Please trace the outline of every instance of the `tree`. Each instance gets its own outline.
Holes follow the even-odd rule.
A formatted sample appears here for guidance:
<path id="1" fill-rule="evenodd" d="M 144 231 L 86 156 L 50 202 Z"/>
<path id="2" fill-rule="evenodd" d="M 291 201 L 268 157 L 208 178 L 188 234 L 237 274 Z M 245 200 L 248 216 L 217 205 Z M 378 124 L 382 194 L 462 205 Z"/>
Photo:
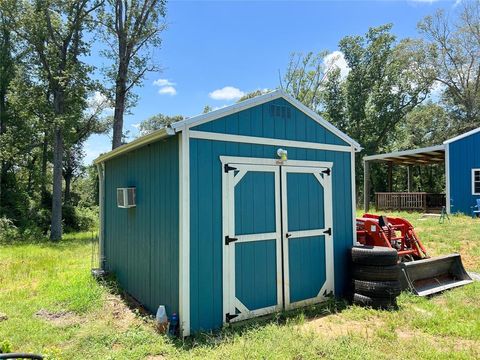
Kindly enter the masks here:
<path id="1" fill-rule="evenodd" d="M 445 87 L 443 99 L 446 105 L 451 109 L 451 113 L 458 121 L 456 132 L 462 133 L 479 126 L 480 106 L 480 1 L 476 0 L 469 2 L 463 2 L 458 18 L 451 22 L 443 10 L 439 10 L 432 16 L 427 16 L 419 23 L 418 28 L 424 39 L 417 44 L 417 51 L 425 55 L 425 62 L 418 64 L 420 75 L 425 71 L 434 71 L 436 80 Z"/>
<path id="2" fill-rule="evenodd" d="M 83 38 L 84 29 L 92 26 L 91 17 L 93 12 L 101 6 L 102 1 L 76 0 L 65 1 L 61 0 L 32 2 L 24 1 L 17 4 L 10 16 L 15 19 L 15 31 L 25 42 L 35 56 L 35 64 L 32 68 L 35 77 L 44 84 L 53 115 L 53 181 L 51 231 L 50 238 L 55 241 L 61 239 L 62 233 L 62 177 L 65 129 L 69 129 L 81 116 L 82 112 L 86 105 L 86 94 L 88 86 L 88 73 L 92 70 L 79 59 L 88 53 L 88 47 Z"/>
<path id="3" fill-rule="evenodd" d="M 366 154 L 373 154 L 379 151 L 388 150 L 392 142 L 396 137 L 396 127 L 409 111 L 413 109 L 428 96 L 433 79 L 429 76 L 419 79 L 412 65 L 421 60 L 418 53 L 411 50 L 411 44 L 408 39 L 397 43 L 395 36 L 391 34 L 391 24 L 375 28 L 371 28 L 364 37 L 356 36 L 342 39 L 339 46 L 344 55 L 350 70 L 347 76 L 344 90 L 346 126 L 346 132 L 362 144 Z"/>
<path id="4" fill-rule="evenodd" d="M 67 204 L 71 201 L 71 184 L 74 177 L 83 166 L 82 161 L 84 156 L 83 145 L 90 135 L 106 133 L 111 127 L 111 123 L 108 118 L 104 115 L 104 111 L 111 106 L 107 98 L 97 91 L 89 98 L 87 103 L 88 107 L 84 112 L 82 117 L 74 123 L 71 129 L 66 133 L 65 162 L 63 170 L 63 175 L 65 182 L 64 203 Z"/>
<path id="5" fill-rule="evenodd" d="M 185 118 L 181 115 L 169 116 L 162 114 L 157 114 L 145 120 L 140 123 L 138 128 L 139 132 L 139 136 L 143 136 L 170 125 L 175 122 L 183 120 Z"/>
<path id="6" fill-rule="evenodd" d="M 259 90 L 250 91 L 252 92 L 247 93 L 240 98 L 237 102 L 239 102 L 253 98 L 258 96 L 263 95 L 269 92 L 271 90 L 267 89 L 257 89 Z"/>
<path id="7" fill-rule="evenodd" d="M 131 90 L 142 82 L 146 72 L 158 70 L 158 66 L 153 61 L 152 48 L 159 47 L 161 43 L 160 35 L 165 27 L 163 21 L 166 11 L 166 0 L 138 0 L 134 1 L 106 0 L 107 6 L 102 13 L 100 19 L 106 31 L 106 42 L 112 46 L 105 52 L 105 56 L 113 60 L 113 66 L 107 71 L 107 75 L 114 83 L 114 90 L 115 106 L 113 124 L 112 150 L 122 145 L 123 121 L 124 113 L 134 102 Z"/>
<path id="8" fill-rule="evenodd" d="M 280 86 L 295 98 L 314 111 L 320 112 L 320 108 L 322 103 L 322 89 L 328 70 L 325 65 L 324 59 L 328 52 L 323 51 L 317 54 L 310 52 L 306 54 L 298 53 L 291 54 L 290 60 L 284 77 L 280 79 Z"/>
<path id="9" fill-rule="evenodd" d="M 8 117 L 8 113 L 7 92 L 15 70 L 14 68 L 13 49 L 13 45 L 11 39 L 11 35 L 9 19 L 0 7 L 0 137 L 6 132 Z M 0 155 L 0 211 L 2 204 L 2 188 L 6 175 L 5 171 L 6 167 L 3 159 Z"/>
<path id="10" fill-rule="evenodd" d="M 423 61 L 422 54 L 415 51 L 411 40 L 405 40 L 398 42 L 391 32 L 392 24 L 369 29 L 365 36 L 347 36 L 340 41 L 339 48 L 343 54 L 349 70 L 347 77 L 342 77 L 340 69 L 334 63 L 330 64 L 326 63 L 326 53 L 322 52 L 316 55 L 309 53 L 304 56 L 293 55 L 282 83 L 283 87 L 293 96 L 304 104 L 322 115 L 362 145 L 364 149 L 357 157 L 357 184 L 360 189 L 363 180 L 361 156 L 391 149 L 398 135 L 397 128 L 406 115 L 427 97 L 433 80 L 430 71 L 426 71 L 420 79 L 414 65 Z"/>

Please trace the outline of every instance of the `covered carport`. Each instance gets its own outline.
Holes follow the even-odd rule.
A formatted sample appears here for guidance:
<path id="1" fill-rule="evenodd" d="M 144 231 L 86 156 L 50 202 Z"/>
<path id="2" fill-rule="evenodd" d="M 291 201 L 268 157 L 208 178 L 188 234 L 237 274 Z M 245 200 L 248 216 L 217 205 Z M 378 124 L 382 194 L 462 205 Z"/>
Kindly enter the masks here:
<path id="1" fill-rule="evenodd" d="M 412 192 L 411 167 L 415 165 L 428 165 L 445 163 L 446 153 L 446 148 L 444 144 L 417 149 L 401 151 L 375 155 L 367 156 L 363 158 L 364 166 L 364 208 L 367 213 L 370 207 L 370 192 L 371 188 L 370 167 L 372 163 L 384 163 L 387 167 L 387 192 L 375 192 L 375 205 L 378 210 L 415 210 L 424 211 L 441 209 L 445 204 L 445 194 L 438 194 L 422 192 Z M 407 192 L 393 192 L 392 177 L 393 166 L 405 166 L 407 173 Z"/>

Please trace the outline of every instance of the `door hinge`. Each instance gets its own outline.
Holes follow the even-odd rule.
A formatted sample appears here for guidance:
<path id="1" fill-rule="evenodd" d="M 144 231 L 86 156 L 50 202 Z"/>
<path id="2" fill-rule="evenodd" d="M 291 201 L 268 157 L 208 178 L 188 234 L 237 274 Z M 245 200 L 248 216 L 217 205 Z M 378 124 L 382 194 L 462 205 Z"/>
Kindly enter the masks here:
<path id="1" fill-rule="evenodd" d="M 238 238 L 234 238 L 227 235 L 226 237 L 225 235 L 225 245 L 229 245 L 232 242 L 238 241 Z"/>
<path id="2" fill-rule="evenodd" d="M 228 323 L 233 319 L 239 316 L 238 314 L 233 314 L 233 315 L 229 313 L 226 313 L 225 318 L 226 323 Z"/>
<path id="3" fill-rule="evenodd" d="M 333 229 L 329 228 L 322 233 L 327 234 L 330 236 L 332 235 L 332 230 Z"/>
<path id="4" fill-rule="evenodd" d="M 228 164 L 225 164 L 224 167 L 224 172 L 227 173 L 232 170 L 237 170 L 237 168 L 233 167 Z"/>
<path id="5" fill-rule="evenodd" d="M 328 175 L 329 177 L 331 173 L 331 169 L 329 168 L 325 169 L 327 170 L 322 171 L 322 173 Z"/>

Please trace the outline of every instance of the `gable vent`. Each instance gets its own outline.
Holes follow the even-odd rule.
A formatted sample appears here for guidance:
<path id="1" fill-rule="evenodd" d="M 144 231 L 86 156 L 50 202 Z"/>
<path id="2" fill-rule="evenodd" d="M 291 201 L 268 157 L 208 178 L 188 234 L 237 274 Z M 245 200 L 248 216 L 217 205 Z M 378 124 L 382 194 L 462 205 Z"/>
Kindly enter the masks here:
<path id="1" fill-rule="evenodd" d="M 270 106 L 270 116 L 275 117 L 283 118 L 286 119 L 290 119 L 291 117 L 291 108 L 287 106 L 271 105 Z"/>

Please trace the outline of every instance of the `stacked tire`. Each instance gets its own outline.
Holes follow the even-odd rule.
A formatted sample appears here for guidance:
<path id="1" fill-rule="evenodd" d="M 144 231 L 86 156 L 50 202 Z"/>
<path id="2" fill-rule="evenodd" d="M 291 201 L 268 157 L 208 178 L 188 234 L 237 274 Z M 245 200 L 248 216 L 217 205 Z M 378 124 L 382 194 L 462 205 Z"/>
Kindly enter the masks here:
<path id="1" fill-rule="evenodd" d="M 398 264 L 398 255 L 396 250 L 384 247 L 362 246 L 354 246 L 351 251 L 353 265 L 352 272 L 354 294 L 353 295 L 353 303 L 360 306 L 371 307 L 377 309 L 397 308 L 396 298 L 401 293 L 401 285 L 399 280 L 400 274 L 400 268 Z"/>

